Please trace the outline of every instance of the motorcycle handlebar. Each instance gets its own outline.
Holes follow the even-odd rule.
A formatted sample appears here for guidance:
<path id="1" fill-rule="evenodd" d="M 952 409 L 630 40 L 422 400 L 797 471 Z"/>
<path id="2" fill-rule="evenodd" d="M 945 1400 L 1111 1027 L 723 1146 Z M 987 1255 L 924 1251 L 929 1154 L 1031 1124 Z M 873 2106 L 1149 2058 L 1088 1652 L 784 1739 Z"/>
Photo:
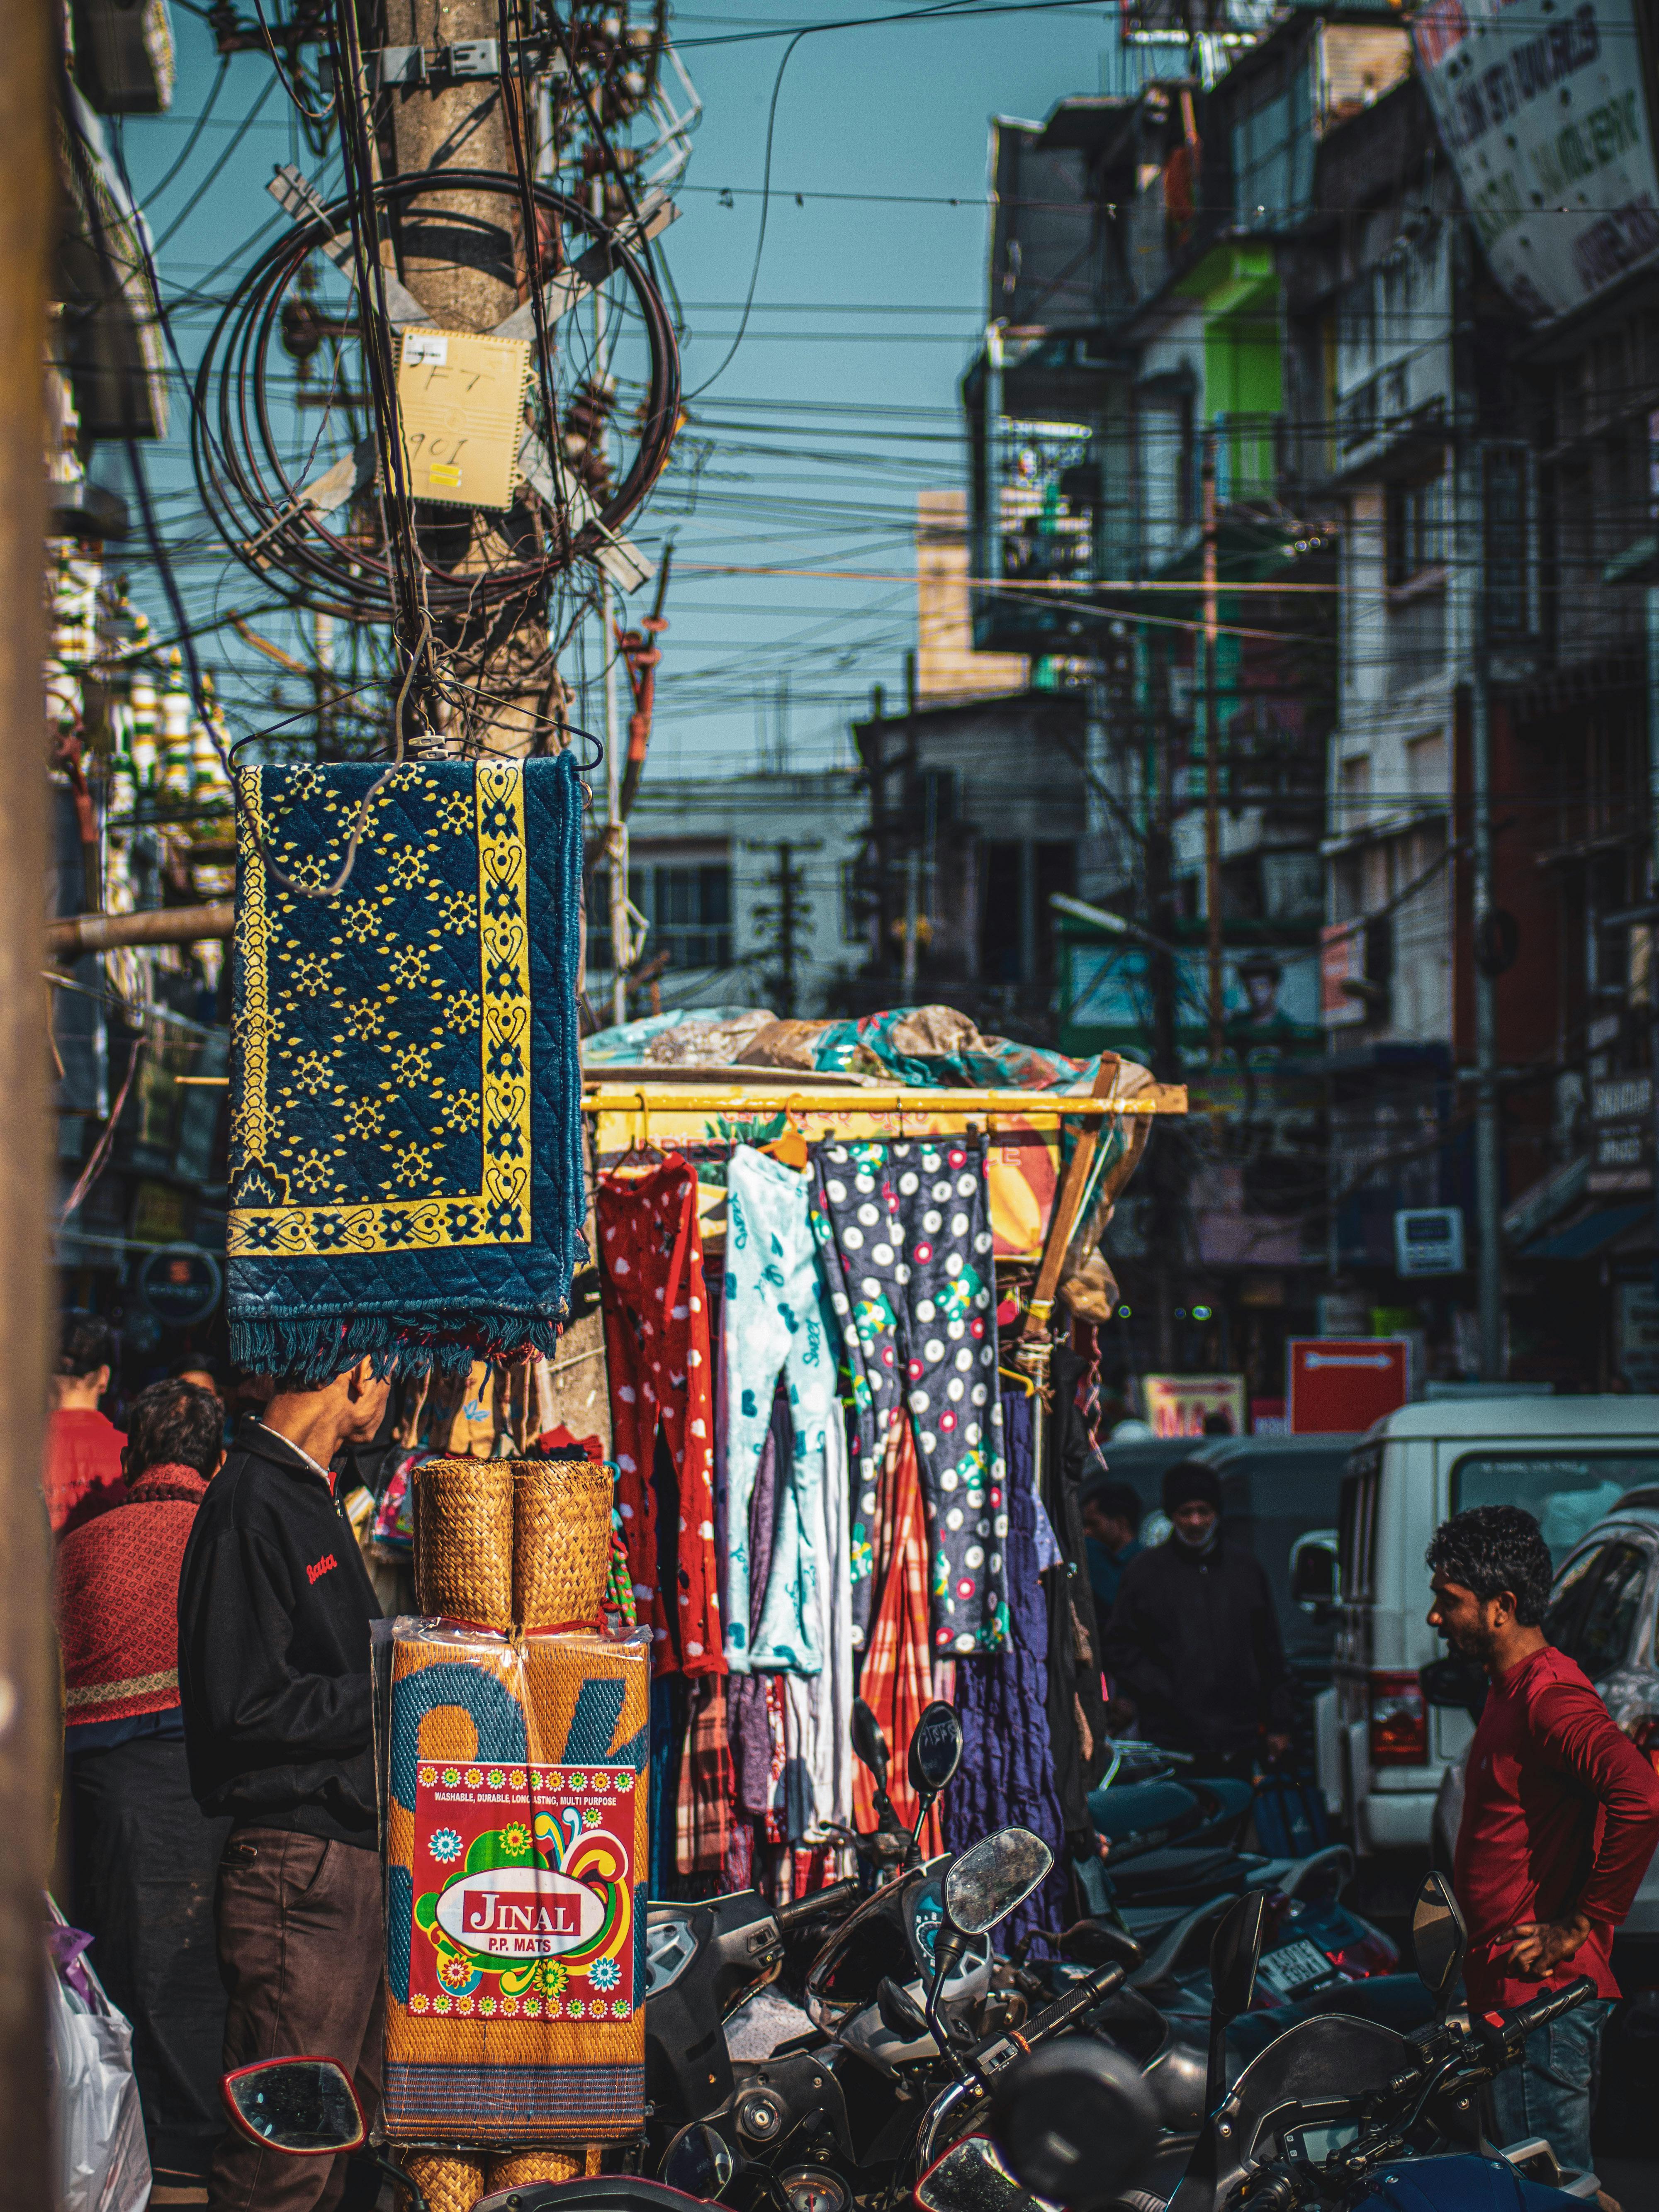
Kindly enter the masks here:
<path id="1" fill-rule="evenodd" d="M 786 1931 L 814 1917 L 829 1909 L 838 1908 L 856 1900 L 860 1891 L 857 1880 L 849 1878 L 837 1881 L 792 1903 L 776 1907 L 774 1916 L 781 1929 Z"/>
<path id="2" fill-rule="evenodd" d="M 1589 1976 L 1580 1976 L 1563 1989 L 1547 1992 L 1509 2012 L 1492 2012 L 1483 2016 L 1481 2026 L 1504 2042 L 1522 2039 L 1595 1995 L 1595 1982 Z"/>
<path id="3" fill-rule="evenodd" d="M 1123 1982 L 1127 1970 L 1121 1963 L 1115 1962 L 1097 1970 L 1062 1998 L 1032 2016 L 1023 2030 L 1027 2042 L 1032 2045 L 1066 2032 L 1072 2025 L 1111 1995 Z"/>

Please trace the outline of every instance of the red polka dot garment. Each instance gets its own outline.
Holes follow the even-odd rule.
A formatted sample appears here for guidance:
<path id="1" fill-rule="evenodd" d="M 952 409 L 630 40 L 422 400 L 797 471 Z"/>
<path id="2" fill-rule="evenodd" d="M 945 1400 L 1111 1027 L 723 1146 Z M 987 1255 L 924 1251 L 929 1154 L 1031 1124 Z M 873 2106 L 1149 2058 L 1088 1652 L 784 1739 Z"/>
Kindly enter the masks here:
<path id="1" fill-rule="evenodd" d="M 641 1176 L 601 1176 L 595 1200 L 615 1454 L 619 1470 L 618 1506 L 640 1622 L 653 1629 L 656 1670 L 695 1675 L 725 1673 L 714 1530 L 711 1341 L 695 1175 L 683 1157 L 671 1153 L 659 1168 Z M 659 1427 L 673 1461 L 679 1491 L 678 1525 L 672 1545 L 662 1543 L 652 1471 Z M 665 1552 L 676 1557 L 672 1593 L 660 1587 Z"/>

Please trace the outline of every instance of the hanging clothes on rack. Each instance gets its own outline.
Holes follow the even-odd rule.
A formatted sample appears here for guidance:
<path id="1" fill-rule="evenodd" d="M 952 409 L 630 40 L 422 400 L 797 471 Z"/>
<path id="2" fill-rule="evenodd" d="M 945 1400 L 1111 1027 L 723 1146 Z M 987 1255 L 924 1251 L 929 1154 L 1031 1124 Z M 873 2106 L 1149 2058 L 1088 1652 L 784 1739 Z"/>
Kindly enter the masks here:
<path id="1" fill-rule="evenodd" d="M 1085 1861 L 1093 1856 L 1097 1841 L 1085 1798 L 1104 1772 L 1108 1753 L 1100 1650 L 1079 1498 L 1081 1470 L 1091 1444 L 1076 1407 L 1076 1393 L 1087 1364 L 1065 1344 L 1056 1344 L 1051 1355 L 1052 1413 L 1047 1426 L 1046 1464 L 1039 1472 L 1041 1495 L 1064 1563 L 1044 1576 L 1049 1620 L 1048 1709 L 1055 1787 L 1073 1856 Z"/>
<path id="2" fill-rule="evenodd" d="M 1042 1887 L 1013 1917 L 999 1942 L 1006 1949 L 1013 1938 L 1066 1924 L 1068 1877 L 1061 1846 L 1066 1826 L 1054 1788 L 1047 1707 L 1048 1619 L 1040 1574 L 1045 1566 L 1062 1563 L 1036 1488 L 1031 1400 L 1016 1390 L 1003 1396 L 1009 1525 L 1006 1553 L 1011 1635 L 1000 1655 L 962 1659 L 956 1667 L 956 1707 L 963 1731 L 963 1753 L 957 1779 L 941 1800 L 945 1846 L 955 1850 L 1004 1826 L 1020 1825 L 1040 1836 L 1054 1854 L 1055 1866 Z"/>
<path id="3" fill-rule="evenodd" d="M 737 1146 L 728 1162 L 726 1259 L 721 1319 L 723 1432 L 727 1525 L 726 1656 L 734 1677 L 760 1669 L 783 1673 L 791 1841 L 850 1814 L 853 1653 L 845 1427 L 836 1395 L 836 1325 L 809 1213 L 810 1186 L 800 1174 L 749 1146 Z M 773 1439 L 776 1484 L 763 1563 L 751 1554 L 751 1503 L 769 1438 Z M 781 1436 L 775 1413 L 780 1385 L 789 1425 Z"/>
<path id="4" fill-rule="evenodd" d="M 714 1530 L 712 1356 L 695 1174 L 683 1157 L 671 1153 L 656 1170 L 635 1176 L 603 1176 L 594 1195 L 620 1510 L 641 1623 L 652 1626 L 655 1668 L 695 1675 L 724 1673 Z M 653 1470 L 659 1431 L 665 1440 L 678 1486 L 678 1524 L 672 1546 L 662 1544 Z M 674 1554 L 672 1596 L 659 1587 L 665 1551 Z"/>
<path id="5" fill-rule="evenodd" d="M 878 1538 L 872 1581 L 875 1600 L 859 1683 L 860 1694 L 875 1714 L 891 1751 L 888 1791 L 898 1816 L 908 1824 L 918 1808 L 907 1778 L 906 1760 L 910 1737 L 933 1693 L 930 1658 L 927 1535 L 915 1442 L 908 1415 L 902 1412 L 890 1425 L 871 1518 Z M 857 1826 L 866 1832 L 876 1824 L 872 1778 L 860 1763 L 853 1784 Z M 925 1856 L 941 1850 L 937 1807 L 922 1825 L 920 1841 Z"/>
<path id="6" fill-rule="evenodd" d="M 862 1642 L 872 1601 L 871 1542 L 878 1469 L 896 1412 L 906 1407 L 912 1417 L 927 1516 L 932 1644 L 943 1652 L 996 1651 L 1006 1638 L 1007 1612 L 1002 1552 L 1006 1534 L 1000 1404 L 998 1391 L 993 1247 L 983 1138 L 932 1137 L 912 1141 L 823 1144 L 815 1150 L 811 1221 L 824 1255 L 854 1398 L 852 1561 L 854 1638 Z"/>

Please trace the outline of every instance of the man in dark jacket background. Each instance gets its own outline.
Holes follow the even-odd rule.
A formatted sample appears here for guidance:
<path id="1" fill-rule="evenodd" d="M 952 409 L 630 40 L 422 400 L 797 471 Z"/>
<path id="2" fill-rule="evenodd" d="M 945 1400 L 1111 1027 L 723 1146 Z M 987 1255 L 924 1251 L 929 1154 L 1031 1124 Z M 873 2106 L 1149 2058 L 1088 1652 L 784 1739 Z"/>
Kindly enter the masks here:
<path id="1" fill-rule="evenodd" d="M 1215 1470 L 1200 1461 L 1182 1461 L 1163 1476 L 1163 1503 L 1172 1525 L 1167 1540 L 1133 1559 L 1122 1575 L 1105 1641 L 1104 1663 L 1119 1697 L 1132 1706 L 1146 1739 L 1197 1755 L 1200 1772 L 1247 1774 L 1258 1751 L 1275 1759 L 1289 1750 L 1293 1715 L 1292 1687 L 1266 1574 L 1252 1555 L 1223 1542 L 1220 1480 Z"/>
<path id="2" fill-rule="evenodd" d="M 370 1626 L 380 1613 L 350 1524 L 337 1500 L 331 1463 L 345 1447 L 374 1438 L 389 1391 L 366 1359 L 322 1388 L 280 1387 L 261 1417 L 246 1416 L 197 1516 L 183 1564 L 179 1592 L 179 1680 L 192 1790 L 204 1812 L 232 1821 L 220 1869 L 216 1912 L 219 1966 L 228 1996 L 223 2057 L 227 2072 L 277 2055 L 331 2056 L 354 2077 L 370 2114 L 379 2097 L 382 1935 L 371 1697 Z M 335 2203 L 344 2184 L 344 2162 L 286 2157 L 227 2132 L 215 2154 L 208 2197 L 212 2212 L 306 2212 Z"/>

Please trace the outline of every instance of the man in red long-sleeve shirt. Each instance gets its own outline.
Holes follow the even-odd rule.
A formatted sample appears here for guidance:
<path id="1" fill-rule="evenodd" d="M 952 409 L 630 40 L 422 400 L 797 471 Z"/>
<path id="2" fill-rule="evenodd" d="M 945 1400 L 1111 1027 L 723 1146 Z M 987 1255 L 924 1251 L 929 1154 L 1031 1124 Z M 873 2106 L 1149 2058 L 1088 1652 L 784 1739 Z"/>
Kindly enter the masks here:
<path id="1" fill-rule="evenodd" d="M 1598 1995 L 1528 2039 L 1523 2063 L 1498 2075 L 1491 2089 L 1492 2132 L 1499 2145 L 1536 2135 L 1548 2138 L 1564 2166 L 1588 2169 L 1602 2027 L 1619 1991 L 1608 1962 L 1614 1930 L 1628 1913 L 1659 1837 L 1659 1775 L 1616 1727 L 1581 1668 L 1548 1643 L 1541 1626 L 1551 1589 L 1552 1559 L 1534 1518 L 1514 1506 L 1484 1506 L 1458 1514 L 1438 1528 L 1426 1553 L 1435 1599 L 1427 1618 L 1457 1655 L 1482 1665 L 1491 1682 L 1467 1760 L 1464 1804 L 1455 1858 L 1454 1887 L 1470 1931 L 1465 1978 L 1471 2011 L 1513 2006 L 1588 1973 Z"/>

